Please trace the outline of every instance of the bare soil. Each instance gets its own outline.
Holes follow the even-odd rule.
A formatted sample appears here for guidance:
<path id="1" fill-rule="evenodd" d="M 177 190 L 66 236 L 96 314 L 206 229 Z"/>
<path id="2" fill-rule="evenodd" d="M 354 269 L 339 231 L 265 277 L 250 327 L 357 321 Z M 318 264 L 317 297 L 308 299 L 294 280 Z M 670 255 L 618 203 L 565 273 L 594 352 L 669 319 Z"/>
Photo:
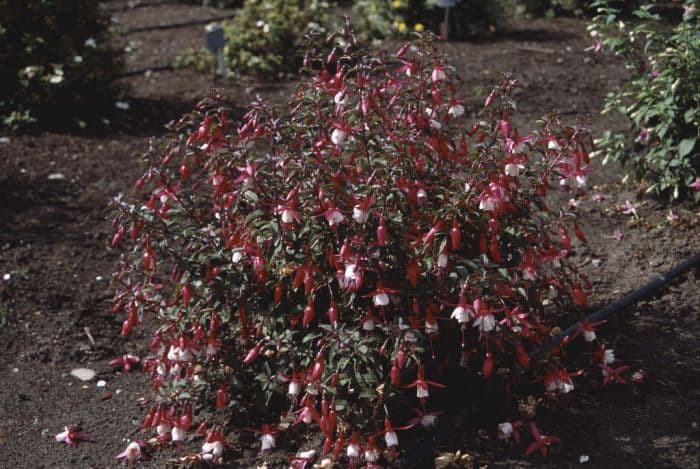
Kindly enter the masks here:
<path id="1" fill-rule="evenodd" d="M 140 173 L 138 154 L 150 136 L 163 133 L 163 125 L 189 109 L 214 85 L 211 77 L 181 69 L 125 77 L 130 90 L 123 98 L 131 107 L 88 123 L 84 130 L 38 130 L 32 133 L 0 135 L 10 140 L 0 144 L 0 283 L 0 447 L 1 467 L 117 467 L 116 456 L 129 440 L 138 438 L 143 413 L 138 400 L 149 392 L 145 375 L 113 371 L 107 361 L 127 351 L 145 355 L 146 336 L 140 330 L 125 341 L 118 336 L 123 318 L 112 314 L 109 280 L 118 255 L 108 247 L 111 231 L 106 208 L 114 195 L 128 191 Z M 520 449 L 497 441 L 494 422 L 466 415 L 451 420 L 455 426 L 449 437 L 427 453 L 429 457 L 406 466 L 432 467 L 432 459 L 440 452 L 466 451 L 483 467 L 571 467 L 580 465 L 579 456 L 588 455 L 590 467 L 698 467 L 700 460 L 700 389 L 699 316 L 700 292 L 697 271 L 681 278 L 653 298 L 642 301 L 612 319 L 599 331 L 615 348 L 617 357 L 648 375 L 643 385 L 600 386 L 600 376 L 591 374 L 577 379 L 577 389 L 560 409 L 540 415 L 541 429 L 562 439 L 545 462 L 538 456 L 525 459 Z M 476 96 L 506 70 L 520 81 L 518 124 L 532 126 L 538 117 L 555 107 L 568 119 L 587 113 L 593 117 L 592 131 L 624 130 L 625 122 L 613 116 L 599 116 L 606 91 L 618 87 L 626 75 L 620 62 L 584 52 L 589 43 L 584 21 L 571 18 L 524 21 L 486 41 L 444 44 L 463 80 L 467 95 Z M 573 260 L 587 271 L 594 284 L 591 312 L 624 295 L 697 252 L 700 245 L 700 210 L 691 204 L 667 205 L 646 196 L 638 185 L 620 183 L 621 168 L 610 165 L 592 174 L 593 192 L 604 200 L 589 199 L 579 207 L 582 227 L 589 237 L 588 246 L 578 246 Z M 127 34 L 124 39 L 131 49 L 126 62 L 130 70 L 169 64 L 183 48 L 202 45 L 202 25 Z M 217 17 L 228 12 L 162 2 L 130 9 L 123 0 L 106 4 L 125 29 Z M 259 93 L 282 104 L 295 84 L 272 84 L 224 83 L 224 93 L 241 107 Z M 227 467 L 253 467 L 266 461 L 269 467 L 287 467 L 290 442 L 271 456 L 259 457 L 252 439 L 242 439 L 242 451 L 228 457 Z M 92 438 L 73 449 L 55 442 L 52 436 L 74 422 Z M 75 367 L 91 367 L 106 384 L 104 388 L 78 381 L 68 373 Z M 149 467 L 167 467 L 177 452 L 171 450 L 155 453 Z M 628 201 L 636 206 L 637 216 L 625 214 L 618 208 Z M 620 242 L 613 237 L 616 229 L 625 236 Z M 669 221 L 669 210 L 679 218 Z"/>

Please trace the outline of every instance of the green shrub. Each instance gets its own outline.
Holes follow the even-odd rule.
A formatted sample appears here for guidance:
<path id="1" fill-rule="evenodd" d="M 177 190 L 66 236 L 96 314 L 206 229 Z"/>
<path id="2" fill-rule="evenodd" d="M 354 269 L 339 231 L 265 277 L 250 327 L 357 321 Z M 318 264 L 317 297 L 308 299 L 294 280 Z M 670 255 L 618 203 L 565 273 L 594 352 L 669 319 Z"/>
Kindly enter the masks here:
<path id="1" fill-rule="evenodd" d="M 491 33 L 504 28 L 507 22 L 509 8 L 513 6 L 513 2 L 509 0 L 458 0 L 457 6 L 452 9 L 450 20 L 450 38 L 457 39 L 464 39 L 472 37 L 483 36 L 484 34 Z M 429 0 L 428 3 L 434 4 L 437 0 Z"/>
<path id="2" fill-rule="evenodd" d="M 354 13 L 357 18 L 357 27 L 363 38 L 368 39 L 394 37 L 407 37 L 412 31 L 421 32 L 426 28 L 426 16 L 428 12 L 424 0 L 357 0 L 353 6 Z M 427 21 L 428 26 L 432 26 L 432 21 Z"/>
<path id="3" fill-rule="evenodd" d="M 413 31 L 420 32 L 427 29 L 438 33 L 440 24 L 444 19 L 444 10 L 440 8 L 437 0 L 357 0 L 354 6 L 354 12 L 358 22 L 358 29 L 365 38 L 405 37 Z M 458 0 L 457 5 L 450 10 L 450 38 L 460 39 L 478 36 L 502 27 L 506 20 L 508 7 L 512 2 L 508 0 Z"/>
<path id="4" fill-rule="evenodd" d="M 652 5 L 641 6 L 634 14 L 641 21 L 637 24 L 627 24 L 619 19 L 620 10 L 612 7 L 604 0 L 596 3 L 598 13 L 589 29 L 598 42 L 598 47 L 604 47 L 625 59 L 630 78 L 621 91 L 608 93 L 604 112 L 620 112 L 629 119 L 634 143 L 625 135 L 606 132 L 598 143 L 605 155 L 605 160 L 618 160 L 632 167 L 638 177 L 649 184 L 649 190 L 658 193 L 667 193 L 675 199 L 684 194 L 700 174 L 700 61 L 700 34 L 698 16 L 691 2 L 686 2 L 686 13 L 680 23 L 671 29 L 662 27 L 659 16 L 652 11 Z"/>
<path id="5" fill-rule="evenodd" d="M 567 126 L 554 113 L 547 116 L 535 132 L 518 131 L 510 116 L 515 107 L 509 96 L 516 82 L 507 77 L 481 102 L 464 102 L 457 93 L 455 68 L 439 53 L 434 35 L 426 35 L 391 54 L 359 46 L 348 29 L 335 36 L 336 53 L 328 54 L 329 47 L 307 51 L 305 77 L 283 112 L 257 99 L 239 123 L 232 123 L 220 97 L 212 96 L 171 127 L 171 135 L 153 142 L 144 158 L 147 166 L 132 195 L 116 197 L 113 244 L 126 250 L 115 276 L 114 310 L 124 314 L 123 336 L 138 327 L 152 328 L 152 357 L 143 361 L 155 392 L 143 402 L 149 410 L 141 428 L 157 433 L 157 441 L 180 443 L 198 427 L 209 431 L 201 452 L 188 460 L 223 458 L 224 434 L 237 436 L 239 445 L 253 446 L 253 428 L 263 452 L 275 447 L 277 439 L 319 449 L 343 467 L 376 466 L 399 446 L 397 432 L 414 426 L 430 428 L 445 404 L 445 386 L 463 395 L 485 383 L 500 397 L 498 415 L 516 416 L 519 398 L 550 405 L 575 388 L 571 378 L 591 363 L 607 366 L 615 360 L 592 331 L 597 324 L 583 324 L 581 338 L 595 347 L 595 355 L 528 356 L 548 337 L 561 312 L 585 307 L 590 284 L 566 259 L 573 245 L 568 232 L 585 239 L 565 206 L 543 202 L 550 187 L 577 198 L 585 187 L 590 136 L 582 125 Z M 501 428 L 521 426 L 527 455 L 539 448 L 544 456 L 551 437 L 543 437 L 535 424 L 535 403 L 526 422 L 504 422 Z M 482 110 L 476 123 L 466 116 L 466 107 Z M 470 390 L 455 384 L 464 380 L 474 383 Z"/>
<path id="6" fill-rule="evenodd" d="M 296 53 L 294 46 L 300 42 L 307 33 L 323 32 L 328 20 L 329 3 L 317 0 L 246 0 L 238 14 L 233 20 L 224 24 L 224 32 L 226 39 L 224 50 L 228 72 L 233 76 L 249 76 L 266 80 L 286 79 L 291 77 L 301 66 L 302 56 Z M 196 51 L 188 50 L 176 60 L 176 66 L 192 67 L 202 71 L 213 70 L 214 64 L 213 56 L 206 50 Z"/>
<path id="7" fill-rule="evenodd" d="M 297 71 L 302 61 L 302 57 L 296 53 L 294 46 L 310 31 L 322 31 L 328 20 L 329 2 L 315 0 L 246 0 L 238 16 L 232 21 L 225 24 L 226 45 L 225 54 L 230 71 L 235 75 L 247 75 L 265 79 L 276 79 L 285 78 Z"/>
<path id="8" fill-rule="evenodd" d="M 110 43 L 109 20 L 100 9 L 99 0 L 78 0 L 67 2 L 55 0 L 0 0 L 0 107 L 0 115 L 5 125 L 14 127 L 30 121 L 62 117 L 69 113 L 82 112 L 87 107 L 108 96 L 114 88 L 113 79 L 121 67 L 121 55 Z"/>
<path id="9" fill-rule="evenodd" d="M 232 21 L 224 23 L 225 42 L 224 52 L 228 73 L 235 77 L 248 76 L 264 80 L 273 80 L 289 78 L 299 69 L 303 57 L 295 52 L 295 46 L 309 33 L 323 32 L 329 20 L 329 2 L 314 0 L 267 0 L 263 1 L 246 0 L 238 14 Z M 203 48 L 199 50 L 188 49 L 176 58 L 175 66 L 195 68 L 200 71 L 213 71 L 215 67 L 215 58 L 210 52 Z"/>

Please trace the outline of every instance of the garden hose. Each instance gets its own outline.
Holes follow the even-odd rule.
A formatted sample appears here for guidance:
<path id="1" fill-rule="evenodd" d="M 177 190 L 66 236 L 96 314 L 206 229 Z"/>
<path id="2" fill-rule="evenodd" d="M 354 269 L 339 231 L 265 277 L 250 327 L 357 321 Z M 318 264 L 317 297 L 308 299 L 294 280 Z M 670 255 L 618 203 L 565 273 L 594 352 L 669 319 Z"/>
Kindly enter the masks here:
<path id="1" fill-rule="evenodd" d="M 691 269 L 700 267 L 700 251 L 693 256 L 675 267 L 666 273 L 655 278 L 640 288 L 619 299 L 599 310 L 587 316 L 584 320 L 592 323 L 608 319 L 627 307 L 648 296 L 665 286 Z M 442 423 L 424 439 L 420 440 L 409 449 L 403 452 L 400 458 L 391 464 L 389 468 L 400 469 L 418 467 L 430 454 L 433 449 L 446 439 L 456 429 L 448 423 Z M 536 350 L 531 354 L 532 358 L 540 357 L 558 345 L 566 337 L 571 335 L 579 329 L 583 321 L 579 321 L 566 329 L 560 334 L 551 338 L 545 345 Z"/>

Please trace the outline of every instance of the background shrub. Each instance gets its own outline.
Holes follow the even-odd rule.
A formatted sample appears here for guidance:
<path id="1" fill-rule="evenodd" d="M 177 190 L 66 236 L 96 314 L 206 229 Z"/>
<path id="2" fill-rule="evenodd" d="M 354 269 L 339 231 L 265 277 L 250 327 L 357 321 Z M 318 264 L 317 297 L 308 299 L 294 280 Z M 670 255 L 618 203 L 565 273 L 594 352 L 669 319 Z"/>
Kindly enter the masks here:
<path id="1" fill-rule="evenodd" d="M 596 2 L 598 13 L 589 29 L 597 42 L 616 55 L 625 59 L 630 78 L 621 91 L 608 94 L 604 112 L 620 112 L 629 119 L 632 137 L 606 132 L 599 143 L 608 160 L 619 160 L 631 167 L 637 176 L 649 184 L 649 190 L 659 193 L 666 193 L 675 198 L 687 192 L 700 173 L 700 27 L 695 2 L 686 2 L 686 12 L 678 25 L 671 27 L 661 22 L 661 18 L 653 12 L 653 4 L 644 5 L 634 12 L 638 21 L 627 23 L 619 19 L 620 10 L 612 7 L 605 1 Z"/>
<path id="2" fill-rule="evenodd" d="M 114 89 L 113 78 L 121 69 L 121 53 L 110 44 L 109 19 L 101 10 L 99 0 L 79 0 L 67 2 L 55 0 L 0 0 L 0 108 L 0 115 L 5 125 L 12 126 L 37 119 L 55 119 L 80 112 L 109 96 Z"/>
<path id="3" fill-rule="evenodd" d="M 358 31 L 366 38 L 371 39 L 389 37 L 399 38 L 406 37 L 413 31 L 429 30 L 438 33 L 440 24 L 444 19 L 444 10 L 438 7 L 438 0 L 359 0 L 354 3 L 354 10 L 358 23 Z M 450 38 L 461 39 L 478 36 L 500 29 L 505 25 L 508 9 L 514 2 L 507 0 L 461 0 L 451 9 L 450 26 Z"/>
<path id="4" fill-rule="evenodd" d="M 153 143 L 145 156 L 146 171 L 136 184 L 136 195 L 116 198 L 114 245 L 128 245 L 116 277 L 115 310 L 125 314 L 122 332 L 125 336 L 147 316 L 153 325 L 152 356 L 145 362 L 155 389 L 143 427 L 157 431 L 160 441 L 181 441 L 191 426 L 205 422 L 212 440 L 224 428 L 249 444 L 254 435 L 241 429 L 255 428 L 263 450 L 273 447 L 277 438 L 300 438 L 309 431 L 325 439 L 322 450 L 354 465 L 360 459 L 377 463 L 381 449 L 396 450 L 398 432 L 419 423 L 429 428 L 441 406 L 439 395 L 447 382 L 467 378 L 508 390 L 498 412 L 517 416 L 518 400 L 535 393 L 552 402 L 573 389 L 572 357 L 563 355 L 530 359 L 528 354 L 548 337 L 552 323 L 561 313 L 585 307 L 587 283 L 565 260 L 572 247 L 571 230 L 585 240 L 565 206 L 548 206 L 543 202 L 551 182 L 575 198 L 585 187 L 590 136 L 582 125 L 567 126 L 554 114 L 545 116 L 538 131 L 520 134 L 509 117 L 514 107 L 508 95 L 516 82 L 508 77 L 488 95 L 479 120 L 467 123 L 465 105 L 457 93 L 455 73 L 429 35 L 391 55 L 358 47 L 351 32 L 331 36 L 329 46 L 307 54 L 305 77 L 288 108 L 281 112 L 261 101 L 253 102 L 239 126 L 232 124 L 218 96 L 207 99 L 175 125 L 171 135 Z M 544 442 L 533 422 L 529 427 L 536 444 Z M 206 444 L 200 457 L 214 457 Z M 535 403 L 526 417 L 536 417 Z"/>
<path id="5" fill-rule="evenodd" d="M 420 32 L 426 28 L 433 28 L 434 20 L 429 8 L 427 8 L 425 0 L 358 0 L 353 3 L 353 13 L 356 18 L 357 28 L 360 35 L 365 39 L 397 38 L 406 37 L 412 32 Z"/>
<path id="6" fill-rule="evenodd" d="M 262 1 L 246 0 L 234 19 L 223 23 L 226 43 L 224 50 L 225 59 L 230 75 L 237 77 L 247 76 L 263 80 L 276 80 L 288 78 L 298 71 L 303 57 L 297 50 L 297 46 L 307 34 L 323 32 L 328 24 L 330 6 L 328 2 L 316 0 L 266 0 Z M 215 58 L 208 50 L 186 50 L 174 61 L 177 67 L 191 67 L 203 71 L 211 71 L 215 69 Z"/>

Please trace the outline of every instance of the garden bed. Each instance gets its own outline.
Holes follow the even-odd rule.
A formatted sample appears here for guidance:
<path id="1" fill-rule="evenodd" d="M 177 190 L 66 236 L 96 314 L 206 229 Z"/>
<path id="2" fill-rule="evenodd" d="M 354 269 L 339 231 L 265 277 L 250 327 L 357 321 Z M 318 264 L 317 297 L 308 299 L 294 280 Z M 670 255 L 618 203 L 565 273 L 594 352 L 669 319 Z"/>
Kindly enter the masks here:
<path id="1" fill-rule="evenodd" d="M 126 341 L 119 338 L 122 316 L 112 314 L 110 280 L 118 255 L 108 247 L 112 231 L 105 208 L 116 193 L 129 191 L 141 171 L 137 155 L 149 136 L 163 133 L 163 125 L 189 109 L 212 85 L 211 78 L 186 70 L 173 70 L 124 78 L 131 90 L 123 99 L 130 108 L 107 117 L 109 122 L 88 123 L 86 130 L 64 131 L 41 130 L 31 134 L 4 134 L 10 141 L 0 145 L 0 288 L 0 452 L 7 467 L 113 467 L 127 440 L 138 438 L 143 411 L 137 400 L 148 392 L 146 376 L 116 372 L 106 363 L 126 351 L 147 356 L 144 332 L 138 329 Z M 568 395 L 561 409 L 540 415 L 540 428 L 561 438 L 562 443 L 551 447 L 552 467 L 578 466 L 581 455 L 588 455 L 591 467 L 694 467 L 700 459 L 700 393 L 696 384 L 700 376 L 697 272 L 683 277 L 653 299 L 645 300 L 614 318 L 601 331 L 623 361 L 646 372 L 647 379 L 639 385 L 601 387 L 599 375 L 577 378 L 577 391 Z M 624 130 L 624 121 L 598 115 L 607 89 L 618 87 L 625 74 L 620 62 L 583 52 L 590 40 L 582 20 L 561 18 L 525 22 L 484 42 L 449 43 L 442 46 L 456 66 L 468 92 L 492 84 L 502 71 L 511 71 L 519 81 L 517 123 L 534 122 L 541 112 L 555 107 L 570 119 L 579 114 L 591 114 L 594 134 L 607 130 Z M 700 245 L 700 210 L 692 205 L 664 205 L 645 196 L 636 186 L 620 184 L 620 168 L 611 165 L 591 175 L 592 195 L 578 208 L 589 245 L 578 245 L 573 259 L 594 281 L 591 310 L 604 306 L 694 254 Z M 539 455 L 525 460 L 518 449 L 502 444 L 495 436 L 495 422 L 483 420 L 475 410 L 422 465 L 429 468 L 438 452 L 462 450 L 484 465 L 503 467 L 541 465 Z M 124 36 L 134 50 L 126 58 L 130 70 L 169 64 L 184 47 L 199 47 L 202 42 L 202 26 L 140 32 Z M 131 10 L 114 9 L 124 29 L 213 17 L 224 13 L 198 7 L 160 3 Z M 258 94 L 280 102 L 288 97 L 294 84 L 269 85 L 250 82 L 224 85 L 225 93 L 239 107 Z M 281 467 L 287 456 L 282 438 L 280 452 L 258 458 L 256 446 L 246 446 L 230 460 L 233 467 L 248 467 L 268 461 L 270 467 Z M 52 437 L 70 423 L 79 423 L 92 440 L 73 449 L 56 443 Z M 94 369 L 107 386 L 99 389 L 93 381 L 82 384 L 68 373 L 77 366 Z M 162 467 L 179 454 L 170 450 L 155 454 L 150 466 Z"/>

